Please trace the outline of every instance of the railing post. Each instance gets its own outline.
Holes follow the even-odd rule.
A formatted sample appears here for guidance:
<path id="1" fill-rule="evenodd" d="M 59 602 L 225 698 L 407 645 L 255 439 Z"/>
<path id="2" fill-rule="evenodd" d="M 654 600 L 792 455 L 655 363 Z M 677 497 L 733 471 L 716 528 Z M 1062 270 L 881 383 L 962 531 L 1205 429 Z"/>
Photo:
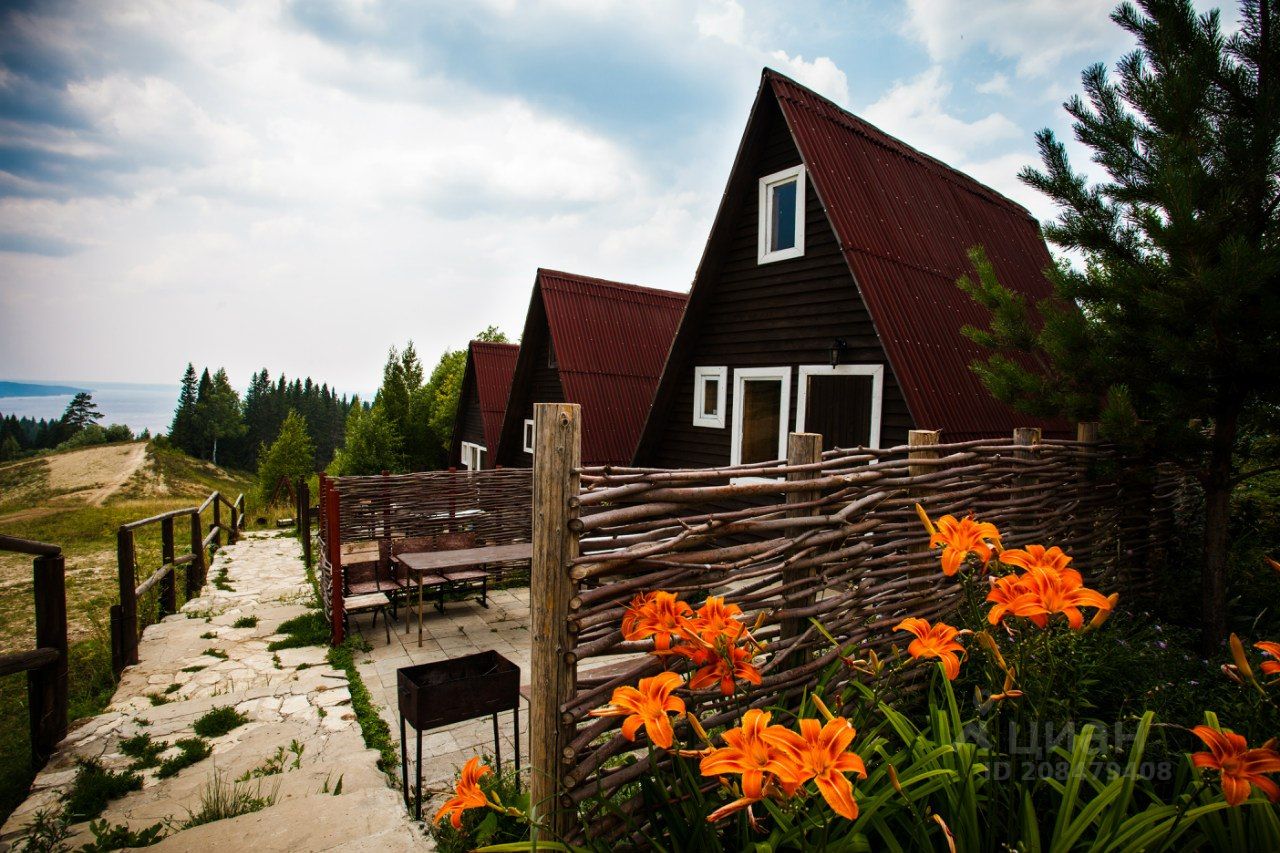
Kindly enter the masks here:
<path id="1" fill-rule="evenodd" d="M 206 558 L 203 547 L 202 525 L 199 511 L 193 511 L 190 515 L 190 549 L 194 561 L 188 565 L 186 573 L 186 589 L 185 596 L 188 601 L 199 596 L 207 575 L 207 569 Z"/>
<path id="2" fill-rule="evenodd" d="M 236 501 L 231 504 L 231 525 L 228 537 L 228 544 L 236 544 L 239 538 L 241 518 L 240 507 L 241 505 L 239 496 Z"/>
<path id="3" fill-rule="evenodd" d="M 1077 442 L 1086 443 L 1097 443 L 1099 440 L 1099 422 L 1079 422 L 1077 425 Z"/>
<path id="4" fill-rule="evenodd" d="M 787 461 L 788 466 L 808 465 L 821 462 L 823 435 L 812 433 L 789 433 Z M 786 570 L 784 583 L 789 587 L 800 585 L 799 589 L 789 589 L 783 593 L 787 610 L 806 607 L 814 604 L 815 594 L 811 586 L 804 583 L 816 575 L 816 569 L 812 567 Z M 784 617 L 780 627 L 782 642 L 802 636 L 810 625 L 807 617 Z M 817 494 L 813 492 L 792 492 L 786 494 L 785 503 L 797 504 L 811 501 Z M 804 662 L 805 656 L 797 651 L 790 652 L 781 666 L 783 670 Z M 814 478 L 815 474 L 811 472 L 787 473 L 786 479 L 791 482 Z M 812 509 L 788 510 L 788 517 L 801 517 L 814 514 Z"/>
<path id="5" fill-rule="evenodd" d="M 138 628 L 134 541 L 133 531 L 123 526 L 118 531 L 117 544 L 118 578 L 120 601 L 120 655 L 119 662 L 122 670 L 125 666 L 137 663 Z"/>
<path id="6" fill-rule="evenodd" d="M 174 565 L 175 555 L 174 530 L 174 520 L 172 516 L 167 516 L 161 520 L 162 544 L 162 562 L 161 571 L 168 567 L 166 574 L 159 580 L 158 609 L 158 619 L 162 619 L 167 615 L 176 612 L 176 575 L 177 569 Z"/>
<path id="7" fill-rule="evenodd" d="M 331 643 L 336 646 L 342 643 L 345 637 L 345 627 L 343 595 L 343 574 L 341 550 L 339 493 L 330 486 L 328 490 L 325 512 L 328 537 L 326 544 L 327 554 L 331 568 L 330 608 L 331 616 Z"/>
<path id="8" fill-rule="evenodd" d="M 298 527 L 306 566 L 312 566 L 312 554 L 309 483 L 306 479 L 299 479 L 297 490 L 299 500 Z"/>
<path id="9" fill-rule="evenodd" d="M 221 503 L 221 493 L 214 491 L 212 504 L 213 512 L 213 526 L 215 534 L 212 544 L 214 551 L 220 550 L 222 544 Z"/>
<path id="10" fill-rule="evenodd" d="M 579 554 L 578 536 L 568 526 L 577 515 L 575 504 L 579 489 L 581 428 L 580 407 L 574 404 L 546 403 L 535 405 L 534 466 L 532 500 L 533 528 L 530 604 L 532 640 L 530 718 L 531 804 L 536 814 L 545 819 L 553 838 L 562 838 L 569 826 L 568 813 L 559 801 L 563 783 L 562 751 L 568 744 L 572 731 L 562 720 L 561 707 L 573 697 L 575 689 L 574 637 L 568 631 L 567 619 L 573 590 L 568 571 L 570 562 Z"/>
<path id="11" fill-rule="evenodd" d="M 925 475 L 936 471 L 938 467 L 928 464 L 918 464 L 918 460 L 935 460 L 939 458 L 937 450 L 931 449 L 940 443 L 940 431 L 934 430 L 910 430 L 908 434 L 908 444 L 911 449 L 908 453 L 909 465 L 909 475 L 913 477 Z"/>
<path id="12" fill-rule="evenodd" d="M 67 732 L 68 672 L 67 616 L 65 593 L 65 558 L 60 554 L 56 556 L 41 556 L 34 559 L 35 643 L 37 648 L 53 648 L 59 653 L 54 663 L 28 671 L 29 708 L 31 713 L 31 750 L 35 766 L 41 767 Z"/>

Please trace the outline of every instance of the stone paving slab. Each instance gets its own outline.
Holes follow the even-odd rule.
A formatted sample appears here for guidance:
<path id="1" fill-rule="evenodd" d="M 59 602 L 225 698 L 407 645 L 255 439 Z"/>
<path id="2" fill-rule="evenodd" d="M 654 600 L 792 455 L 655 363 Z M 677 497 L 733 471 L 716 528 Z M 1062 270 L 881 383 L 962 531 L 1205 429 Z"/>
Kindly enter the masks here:
<path id="1" fill-rule="evenodd" d="M 281 623 L 305 612 L 312 601 L 296 539 L 278 534 L 252 534 L 219 552 L 210 570 L 211 579 L 225 566 L 230 590 L 209 586 L 178 613 L 147 629 L 140 644 L 140 663 L 126 670 L 108 710 L 75 726 L 33 784 L 31 794 L 0 829 L 0 849 L 12 844 L 37 810 L 55 808 L 75 778 L 77 758 L 97 758 L 110 770 L 126 769 L 131 760 L 119 750 L 121 740 L 146 732 L 157 742 L 194 736 L 193 722 L 214 707 L 233 707 L 250 721 L 211 741 L 212 755 L 164 780 L 153 769 L 142 771 L 143 789 L 111 802 L 101 818 L 136 829 L 167 820 L 173 832 L 156 850 L 191 850 L 208 845 L 227 850 L 431 850 L 432 846 L 407 818 L 400 795 L 376 767 L 377 753 L 365 747 L 353 710 L 346 675 L 328 665 L 324 648 L 267 650 Z M 176 826 L 201 809 L 202 796 L 214 780 L 227 783 L 264 766 L 281 749 L 286 750 L 283 770 L 247 782 L 258 795 L 273 795 L 275 804 L 257 812 L 181 830 Z M 72 826 L 74 847 L 92 840 L 85 824 Z M 235 628 L 234 623 L 245 615 L 258 618 L 254 627 Z M 341 795 L 332 795 L 341 778 Z"/>

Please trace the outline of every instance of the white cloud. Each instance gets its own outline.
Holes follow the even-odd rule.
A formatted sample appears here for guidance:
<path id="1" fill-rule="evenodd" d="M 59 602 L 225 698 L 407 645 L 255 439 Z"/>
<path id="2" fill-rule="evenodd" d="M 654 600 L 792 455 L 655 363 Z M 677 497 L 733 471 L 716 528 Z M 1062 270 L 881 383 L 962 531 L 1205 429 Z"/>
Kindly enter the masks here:
<path id="1" fill-rule="evenodd" d="M 1013 94 L 1007 75 L 1001 73 L 997 73 L 986 80 L 978 84 L 975 88 L 978 93 L 1006 96 Z"/>
<path id="2" fill-rule="evenodd" d="M 718 39 L 732 45 L 742 44 L 744 32 L 745 14 L 743 7 L 735 0 L 706 0 L 697 10 L 694 19 L 699 35 Z"/>
<path id="3" fill-rule="evenodd" d="M 800 55 L 791 58 L 785 51 L 777 50 L 770 54 L 779 70 L 795 78 L 797 81 L 844 106 L 849 105 L 850 97 L 847 75 L 829 57 L 819 56 L 809 63 Z"/>

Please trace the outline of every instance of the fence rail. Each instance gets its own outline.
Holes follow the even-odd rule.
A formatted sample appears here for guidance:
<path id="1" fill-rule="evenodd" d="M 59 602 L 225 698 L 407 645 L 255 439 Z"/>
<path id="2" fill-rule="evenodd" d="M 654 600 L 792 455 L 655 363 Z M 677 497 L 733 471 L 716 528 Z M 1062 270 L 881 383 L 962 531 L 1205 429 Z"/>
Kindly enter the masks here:
<path id="1" fill-rule="evenodd" d="M 234 545 L 244 524 L 245 505 L 242 493 L 233 502 L 215 490 L 199 506 L 176 509 L 121 525 L 117 533 L 117 566 L 119 602 L 110 607 L 110 625 L 113 673 L 118 677 L 126 666 L 138 663 L 138 648 L 142 630 L 150 624 L 178 611 L 178 569 L 185 567 L 183 590 L 186 601 L 198 595 L 205 581 L 211 556 L 221 547 L 224 535 Z M 160 527 L 160 565 L 138 582 L 137 532 L 151 525 Z M 187 521 L 186 554 L 176 554 L 176 521 Z M 154 590 L 155 594 L 155 611 L 139 608 L 139 600 L 145 600 Z M 207 536 L 204 532 L 203 515 L 212 510 Z M 223 507 L 229 513 L 229 524 L 223 525 Z"/>
<path id="2" fill-rule="evenodd" d="M 896 641 L 891 626 L 906 615 L 937 619 L 956 607 L 957 584 L 945 583 L 913 505 L 919 501 L 933 517 L 971 512 L 1001 527 L 1007 548 L 1039 542 L 1071 552 L 1090 586 L 1132 597 L 1150 589 L 1182 481 L 1171 471 L 1128 461 L 1083 424 L 1079 441 L 1041 441 L 1038 430 L 1016 430 L 1011 439 L 940 444 L 937 432 L 915 432 L 909 445 L 884 449 L 821 450 L 821 435 L 792 434 L 787 461 L 700 470 L 579 467 L 580 416 L 576 405 L 547 404 L 536 406 L 532 590 L 532 694 L 530 724 L 533 801 L 549 806 L 559 834 L 571 829 L 570 813 L 597 795 L 611 796 L 649 770 L 649 758 L 618 733 L 616 718 L 590 719 L 586 713 L 607 702 L 613 689 L 659 671 L 662 664 L 649 654 L 653 641 L 626 642 L 618 625 L 633 595 L 659 589 L 674 591 L 696 606 L 706 595 L 723 595 L 743 609 L 769 651 L 759 662 L 763 683 L 727 698 L 716 691 L 694 694 L 688 704 L 710 726 L 728 723 L 746 707 L 780 703 L 798 695 L 838 654 L 810 622 L 817 619 L 844 646 L 886 653 Z M 612 814 L 603 811 L 591 820 L 601 834 L 620 830 Z M 627 765 L 617 760 L 630 752 L 638 760 Z"/>
<path id="3" fill-rule="evenodd" d="M 65 563 L 60 546 L 0 535 L 0 550 L 33 555 L 33 590 L 35 617 L 35 635 L 34 648 L 0 656 L 0 677 L 26 672 L 28 687 L 28 705 L 32 762 L 35 768 L 42 767 L 67 731 L 68 699 L 68 642 L 65 585 Z"/>

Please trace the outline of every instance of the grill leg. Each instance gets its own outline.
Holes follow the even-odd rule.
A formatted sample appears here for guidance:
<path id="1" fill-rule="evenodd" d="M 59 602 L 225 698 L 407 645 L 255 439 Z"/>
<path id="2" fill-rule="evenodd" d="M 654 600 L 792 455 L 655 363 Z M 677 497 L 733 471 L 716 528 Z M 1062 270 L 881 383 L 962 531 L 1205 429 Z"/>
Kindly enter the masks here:
<path id="1" fill-rule="evenodd" d="M 422 731 L 415 728 L 416 738 L 415 797 L 415 820 L 421 821 L 422 762 Z"/>
<path id="2" fill-rule="evenodd" d="M 407 754 L 406 731 L 406 724 L 403 715 L 400 716 L 400 733 L 402 765 L 402 784 L 404 801 L 406 806 L 406 811 L 410 808 L 409 796 Z"/>
<path id="3" fill-rule="evenodd" d="M 514 743 L 516 778 L 516 790 L 519 790 L 520 750 L 519 703 L 517 699 L 517 703 L 513 708 Z"/>
<path id="4" fill-rule="evenodd" d="M 501 749 L 499 733 L 498 716 L 496 712 L 492 716 L 492 720 L 495 744 L 495 758 L 496 770 L 500 775 L 502 766 L 501 757 Z"/>

